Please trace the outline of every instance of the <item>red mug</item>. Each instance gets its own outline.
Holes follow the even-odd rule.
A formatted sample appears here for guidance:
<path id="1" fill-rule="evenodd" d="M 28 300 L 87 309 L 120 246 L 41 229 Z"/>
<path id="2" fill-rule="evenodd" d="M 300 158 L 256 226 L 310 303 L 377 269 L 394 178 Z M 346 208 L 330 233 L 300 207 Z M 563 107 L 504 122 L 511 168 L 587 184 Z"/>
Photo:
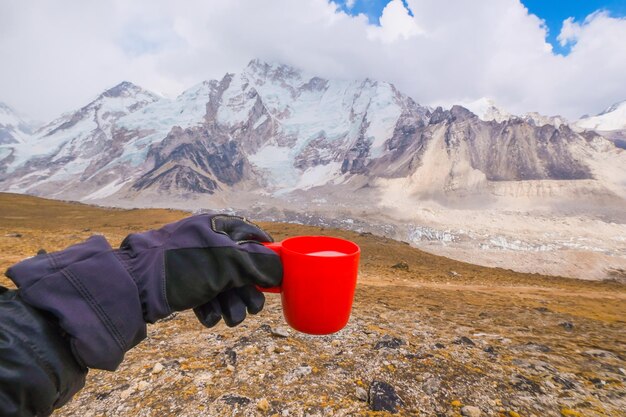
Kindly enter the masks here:
<path id="1" fill-rule="evenodd" d="M 356 284 L 360 249 L 355 243 L 338 238 L 321 236 L 300 236 L 286 239 L 277 243 L 265 243 L 265 245 L 280 255 L 284 272 L 281 286 L 268 288 L 256 287 L 261 291 L 281 294 L 283 313 L 288 324 L 297 331 L 315 335 L 331 334 L 341 330 L 347 323 L 350 316 Z"/>

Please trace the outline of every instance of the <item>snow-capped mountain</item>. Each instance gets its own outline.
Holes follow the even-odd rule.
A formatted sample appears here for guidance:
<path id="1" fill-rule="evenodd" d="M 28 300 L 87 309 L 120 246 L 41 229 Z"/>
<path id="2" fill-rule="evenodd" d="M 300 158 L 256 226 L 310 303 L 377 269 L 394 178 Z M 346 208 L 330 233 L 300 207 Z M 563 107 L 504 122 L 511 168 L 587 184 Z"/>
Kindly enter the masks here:
<path id="1" fill-rule="evenodd" d="M 525 114 L 522 118 L 529 123 L 533 124 L 539 127 L 546 125 L 551 125 L 557 128 L 561 127 L 563 125 L 567 125 L 569 124 L 568 120 L 561 116 L 546 116 L 541 114 L 537 112 L 530 112 Z"/>
<path id="2" fill-rule="evenodd" d="M 500 106 L 491 98 L 484 97 L 477 100 L 470 102 L 461 103 L 462 106 L 468 109 L 482 120 L 487 121 L 505 122 L 514 118 L 520 118 L 529 123 L 539 127 L 546 125 L 551 125 L 557 128 L 568 123 L 566 119 L 560 116 L 546 116 L 536 112 L 529 112 L 523 115 L 515 115 L 509 112 Z"/>
<path id="3" fill-rule="evenodd" d="M 36 134 L 19 143 L 0 146 L 0 166 L 4 172 L 4 176 L 18 184 L 10 189 L 19 191 L 22 183 L 32 184 L 43 183 L 59 185 L 69 180 L 66 185 L 71 186 L 72 179 L 81 181 L 100 165 L 116 158 L 120 145 L 125 139 L 121 137 L 116 127 L 117 120 L 148 104 L 158 101 L 159 97 L 129 82 L 124 82 L 102 93 L 94 100 L 77 111 L 66 114 L 39 129 Z"/>
<path id="4" fill-rule="evenodd" d="M 482 121 L 490 121 L 503 122 L 510 119 L 515 116 L 498 106 L 493 99 L 484 97 L 471 102 L 461 103 L 461 105 L 479 117 Z"/>
<path id="5" fill-rule="evenodd" d="M 626 150 L 626 100 L 614 104 L 596 116 L 589 117 L 587 116 L 580 119 L 572 126 L 579 131 L 592 130 L 601 134 L 613 142 L 618 147 Z"/>
<path id="6" fill-rule="evenodd" d="M 237 193 L 284 196 L 313 189 L 338 190 L 339 198 L 350 199 L 354 192 L 388 196 L 390 190 L 396 190 L 397 197 L 478 194 L 498 195 L 509 193 L 503 182 L 585 180 L 606 194 L 626 196 L 621 175 L 606 175 L 606 163 L 626 162 L 626 155 L 593 133 L 577 134 L 566 124 L 549 119 L 516 117 L 485 100 L 473 106 L 475 113 L 457 105 L 448 110 L 423 107 L 388 83 L 371 80 L 327 80 L 287 66 L 253 60 L 242 72 L 198 84 L 174 99 L 162 98 L 126 81 L 107 91 L 86 106 L 51 123 L 23 143 L 0 145 L 0 189 L 77 200 L 135 201 L 164 202 L 175 196 L 182 199 L 215 198 L 227 200 Z M 601 164 L 590 163 L 606 152 L 612 156 Z"/>
<path id="7" fill-rule="evenodd" d="M 576 122 L 577 126 L 584 129 L 588 129 L 598 131 L 611 131 L 626 130 L 626 100 L 614 104 L 595 116 L 582 118 Z"/>
<path id="8" fill-rule="evenodd" d="M 23 143 L 33 133 L 34 127 L 32 123 L 27 121 L 17 112 L 7 104 L 0 102 L 0 145 L 8 144 Z"/>

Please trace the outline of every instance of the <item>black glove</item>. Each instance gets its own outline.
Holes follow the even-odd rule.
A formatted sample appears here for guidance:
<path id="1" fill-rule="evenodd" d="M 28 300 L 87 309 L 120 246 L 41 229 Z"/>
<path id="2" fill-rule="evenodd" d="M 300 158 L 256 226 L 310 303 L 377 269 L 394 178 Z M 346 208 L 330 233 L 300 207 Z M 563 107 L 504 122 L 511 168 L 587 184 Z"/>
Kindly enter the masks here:
<path id="1" fill-rule="evenodd" d="M 246 287 L 235 288 L 225 291 L 209 302 L 193 309 L 199 321 L 208 328 L 212 327 L 218 323 L 222 317 L 229 327 L 233 327 L 241 323 L 246 318 L 246 311 L 251 314 L 256 314 L 263 309 L 265 298 L 262 292 L 258 291 L 255 286 L 244 286 Z"/>
<path id="2" fill-rule="evenodd" d="M 174 312 L 192 308 L 201 322 L 208 327 L 215 325 L 223 315 L 227 325 L 232 326 L 242 323 L 247 311 L 254 315 L 263 309 L 264 295 L 256 289 L 255 284 L 266 287 L 280 285 L 282 278 L 282 266 L 279 256 L 260 242 L 271 242 L 272 238 L 255 225 L 240 217 L 223 215 L 198 215 L 166 226 L 158 230 L 129 235 L 118 250 L 118 256 L 128 268 L 137 283 L 146 321 L 153 322 Z"/>

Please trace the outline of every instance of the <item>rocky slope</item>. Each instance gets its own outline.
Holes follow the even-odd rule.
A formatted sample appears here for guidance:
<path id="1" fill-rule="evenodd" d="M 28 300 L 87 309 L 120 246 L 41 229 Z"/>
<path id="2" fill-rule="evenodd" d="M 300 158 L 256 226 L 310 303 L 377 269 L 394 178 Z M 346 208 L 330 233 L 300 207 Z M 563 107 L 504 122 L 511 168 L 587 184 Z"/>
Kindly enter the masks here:
<path id="1" fill-rule="evenodd" d="M 624 325 L 626 292 L 624 285 L 613 282 L 590 282 L 480 267 L 421 252 L 403 243 L 369 234 L 289 224 L 266 223 L 262 226 L 278 239 L 299 234 L 329 234 L 354 240 L 362 247 L 362 260 L 353 313 L 349 325 L 337 334 L 321 337 L 301 335 L 285 327 L 278 299 L 270 294 L 265 310 L 232 330 L 221 324 L 212 329 L 202 328 L 191 313 L 178 314 L 149 327 L 148 339 L 131 351 L 117 373 L 90 371 L 86 388 L 56 416 L 84 416 L 330 416 L 447 416 L 550 417 L 554 416 L 623 417 L 626 369 Z M 24 196 L 0 194 L 0 265 L 3 269 L 42 248 L 56 251 L 96 233 L 103 234 L 115 245 L 128 233 L 157 227 L 186 215 L 172 210 L 110 210 Z"/>

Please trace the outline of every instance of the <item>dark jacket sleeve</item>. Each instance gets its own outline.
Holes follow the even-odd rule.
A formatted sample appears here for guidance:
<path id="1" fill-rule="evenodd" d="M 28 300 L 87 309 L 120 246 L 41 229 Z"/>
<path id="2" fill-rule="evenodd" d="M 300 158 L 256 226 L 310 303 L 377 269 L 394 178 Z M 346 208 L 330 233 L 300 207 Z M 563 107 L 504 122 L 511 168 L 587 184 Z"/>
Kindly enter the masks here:
<path id="1" fill-rule="evenodd" d="M 83 242 L 59 252 L 40 255 L 25 260 L 9 268 L 6 274 L 19 288 L 19 298 L 32 307 L 52 315 L 67 335 L 72 353 L 81 366 L 109 370 L 115 370 L 122 361 L 125 353 L 146 337 L 146 327 L 138 288 L 133 277 L 103 236 L 94 236 Z"/>
<path id="2" fill-rule="evenodd" d="M 17 291 L 8 291 L 0 286 L 0 417 L 11 417 L 48 416 L 54 409 L 63 405 L 78 391 L 83 387 L 87 370 L 78 363 L 71 352 L 69 343 L 53 317 L 30 306 L 21 299 Z"/>

